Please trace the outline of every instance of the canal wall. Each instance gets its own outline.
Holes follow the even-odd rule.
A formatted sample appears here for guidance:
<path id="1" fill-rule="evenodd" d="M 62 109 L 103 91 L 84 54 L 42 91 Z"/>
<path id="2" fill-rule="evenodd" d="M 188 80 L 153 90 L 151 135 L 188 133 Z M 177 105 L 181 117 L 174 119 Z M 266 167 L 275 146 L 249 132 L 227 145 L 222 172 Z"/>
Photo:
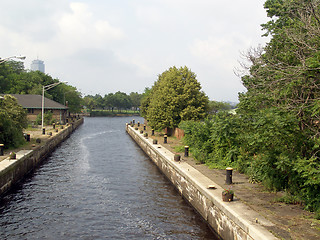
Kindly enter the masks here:
<path id="1" fill-rule="evenodd" d="M 65 128 L 57 134 L 51 137 L 43 144 L 38 145 L 32 150 L 22 150 L 16 153 L 16 159 L 10 159 L 8 158 L 0 162 L 0 195 L 2 195 L 8 191 L 14 184 L 20 181 L 30 172 L 34 169 L 46 158 L 50 155 L 55 148 L 71 135 L 73 131 L 79 127 L 83 122 L 83 118 L 82 118 L 71 123 Z"/>
<path id="2" fill-rule="evenodd" d="M 187 163 L 183 161 L 178 162 L 174 161 L 174 154 L 165 148 L 158 144 L 153 144 L 152 138 L 146 138 L 131 126 L 127 124 L 126 131 L 158 167 L 172 183 L 177 189 L 183 197 L 187 200 L 222 239 L 229 240 L 247 239 L 248 240 L 258 239 L 269 240 L 277 238 L 266 229 L 265 226 L 273 226 L 273 224 L 244 204 L 239 201 L 227 202 L 222 202 L 222 193 L 223 189 L 210 179 L 205 176 Z M 215 189 L 208 188 L 209 185 L 215 185 Z"/>

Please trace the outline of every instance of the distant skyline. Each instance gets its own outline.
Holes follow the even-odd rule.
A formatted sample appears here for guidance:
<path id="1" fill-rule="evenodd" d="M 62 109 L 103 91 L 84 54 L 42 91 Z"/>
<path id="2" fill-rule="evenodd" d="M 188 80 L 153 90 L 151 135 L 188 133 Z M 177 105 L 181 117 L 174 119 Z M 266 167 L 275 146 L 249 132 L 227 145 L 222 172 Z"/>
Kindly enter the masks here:
<path id="1" fill-rule="evenodd" d="M 260 25 L 267 22 L 266 12 L 263 6 L 265 0 L 219 1 L 209 0 L 123 0 L 119 1 L 107 0 L 83 0 L 75 1 L 59 0 L 33 1 L 1 0 L 0 5 L 0 13 L 2 17 L 0 23 L 0 34 L 1 58 L 17 55 L 24 55 L 28 58 L 24 62 L 25 68 L 29 69 L 32 61 L 39 58 L 46 63 L 46 73 L 77 88 L 81 92 L 85 94 L 105 94 L 118 91 L 129 93 L 134 92 L 142 93 L 146 87 L 151 87 L 159 74 L 173 66 L 186 66 L 195 72 L 204 92 L 208 95 L 211 100 L 237 102 L 239 92 L 245 91 L 240 79 L 234 73 L 234 69 L 238 67 L 241 59 L 241 52 L 245 52 L 251 47 L 256 47 L 260 44 L 265 46 L 266 38 L 260 37 L 263 33 Z"/>

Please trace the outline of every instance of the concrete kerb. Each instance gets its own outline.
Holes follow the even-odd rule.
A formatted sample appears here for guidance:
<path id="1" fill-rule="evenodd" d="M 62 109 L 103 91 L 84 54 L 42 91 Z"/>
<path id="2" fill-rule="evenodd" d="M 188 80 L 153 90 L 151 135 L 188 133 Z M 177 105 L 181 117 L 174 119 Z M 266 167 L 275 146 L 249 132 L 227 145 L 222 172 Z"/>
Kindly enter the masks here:
<path id="1" fill-rule="evenodd" d="M 155 145 L 152 143 L 153 139 L 145 139 L 139 132 L 130 126 L 126 126 L 132 131 L 136 133 L 135 135 L 148 145 L 148 147 L 152 149 L 164 158 L 167 159 L 167 163 L 177 171 L 182 176 L 187 179 L 194 184 L 199 192 L 205 196 L 211 201 L 213 205 L 220 209 L 226 216 L 245 232 L 253 239 L 277 239 L 274 235 L 267 230 L 264 226 L 271 226 L 275 225 L 240 201 L 235 201 L 227 203 L 222 201 L 221 196 L 223 188 L 202 174 L 197 170 L 185 162 L 175 162 L 173 159 L 174 154 L 160 144 L 159 145 Z M 214 185 L 217 189 L 208 189 L 208 185 Z M 207 221 L 209 220 L 202 216 L 202 217 Z"/>

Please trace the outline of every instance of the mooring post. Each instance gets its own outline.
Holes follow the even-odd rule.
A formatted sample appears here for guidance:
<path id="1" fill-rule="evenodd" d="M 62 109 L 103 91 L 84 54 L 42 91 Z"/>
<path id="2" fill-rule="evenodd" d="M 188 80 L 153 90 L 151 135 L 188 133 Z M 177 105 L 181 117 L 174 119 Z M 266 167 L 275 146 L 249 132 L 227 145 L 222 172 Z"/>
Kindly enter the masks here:
<path id="1" fill-rule="evenodd" d="M 167 135 L 164 135 L 164 142 L 166 145 L 167 141 Z"/>
<path id="2" fill-rule="evenodd" d="M 189 146 L 185 146 L 185 151 L 184 156 L 187 157 L 189 156 Z"/>
<path id="3" fill-rule="evenodd" d="M 226 184 L 232 184 L 232 174 L 233 168 L 229 167 L 227 168 L 226 169 Z"/>
<path id="4" fill-rule="evenodd" d="M 0 156 L 3 156 L 4 154 L 4 144 L 0 144 Z"/>

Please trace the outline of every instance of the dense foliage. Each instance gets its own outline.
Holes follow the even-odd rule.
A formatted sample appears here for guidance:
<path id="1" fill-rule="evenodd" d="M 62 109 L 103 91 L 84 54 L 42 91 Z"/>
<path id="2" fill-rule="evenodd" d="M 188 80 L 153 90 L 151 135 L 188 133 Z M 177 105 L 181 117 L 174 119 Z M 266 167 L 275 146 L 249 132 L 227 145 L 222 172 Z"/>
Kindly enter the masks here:
<path id="1" fill-rule="evenodd" d="M 208 108 L 208 113 L 211 114 L 217 114 L 218 112 L 225 111 L 230 111 L 233 107 L 230 103 L 217 101 L 209 101 Z"/>
<path id="2" fill-rule="evenodd" d="M 23 143 L 24 139 L 23 134 L 23 130 L 27 124 L 26 113 L 24 109 L 18 104 L 16 98 L 11 96 L 7 95 L 0 99 L 0 143 L 4 144 L 6 148 L 15 147 Z"/>
<path id="3" fill-rule="evenodd" d="M 43 73 L 39 71 L 26 71 L 22 63 L 13 61 L 8 61 L 0 64 L 0 93 L 5 94 L 33 94 L 42 95 L 42 87 L 50 84 L 58 82 L 58 79 L 54 79 L 49 75 Z M 81 94 L 76 88 L 69 85 L 64 84 L 60 84 L 55 87 L 45 92 L 46 97 L 60 103 L 64 105 L 67 104 L 69 108 L 69 112 L 75 113 L 80 112 L 81 108 Z"/>
<path id="4" fill-rule="evenodd" d="M 96 109 L 97 110 L 102 110 L 107 109 L 112 111 L 113 112 L 115 108 L 119 113 L 120 111 L 130 109 L 134 110 L 138 110 L 140 103 L 142 95 L 136 92 L 131 92 L 128 96 L 126 93 L 118 91 L 119 92 L 106 94 L 103 98 L 101 95 L 97 94 L 94 96 L 89 95 L 84 97 L 84 106 L 90 110 Z"/>
<path id="5" fill-rule="evenodd" d="M 156 129 L 171 128 L 177 127 L 181 120 L 197 120 L 205 118 L 208 108 L 208 97 L 201 90 L 200 84 L 197 80 L 195 74 L 186 67 L 176 68 L 175 66 L 159 75 L 157 80 L 154 84 L 144 100 L 142 106 L 142 114 L 148 121 L 149 125 Z"/>
<path id="6" fill-rule="evenodd" d="M 271 38 L 270 42 L 264 47 L 249 51 L 246 58 L 251 62 L 247 72 L 241 79 L 248 92 L 239 95 L 240 102 L 237 111 L 237 115 L 228 115 L 224 113 L 215 115 L 212 121 L 198 122 L 186 122 L 179 124 L 186 132 L 185 138 L 186 144 L 190 145 L 196 158 L 215 167 L 221 167 L 232 166 L 248 174 L 253 180 L 260 181 L 268 188 L 272 190 L 284 190 L 304 201 L 306 208 L 313 211 L 320 211 L 320 141 L 319 137 L 320 105 L 320 2 L 316 0 L 268 0 L 264 5 L 271 20 L 262 26 Z"/>

